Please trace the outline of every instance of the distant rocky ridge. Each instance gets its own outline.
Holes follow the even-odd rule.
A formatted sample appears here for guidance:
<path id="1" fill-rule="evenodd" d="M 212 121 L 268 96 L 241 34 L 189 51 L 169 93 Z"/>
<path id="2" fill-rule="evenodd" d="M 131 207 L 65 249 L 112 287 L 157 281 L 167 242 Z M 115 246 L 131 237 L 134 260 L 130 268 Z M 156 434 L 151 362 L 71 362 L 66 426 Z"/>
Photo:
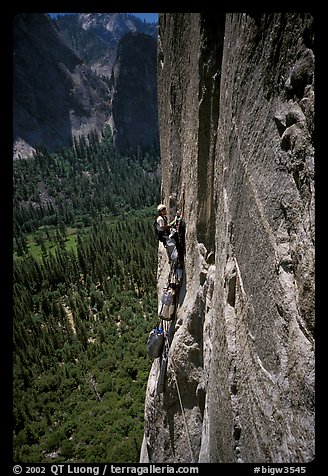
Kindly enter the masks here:
<path id="1" fill-rule="evenodd" d="M 14 16 L 13 118 L 13 144 L 14 158 L 30 156 L 38 145 L 44 147 L 50 152 L 56 151 L 62 146 L 70 144 L 75 136 L 88 134 L 92 130 L 101 131 L 106 123 L 112 124 L 114 142 L 121 153 L 129 145 L 158 146 L 156 91 L 156 56 L 156 39 L 150 36 L 148 42 L 153 45 L 145 52 L 136 45 L 145 41 L 145 34 L 134 33 L 134 55 L 124 58 L 125 47 L 120 55 L 115 74 L 110 80 L 109 71 L 115 61 L 113 54 L 109 64 L 106 58 L 110 51 L 116 51 L 125 31 L 136 30 L 132 20 L 123 14 L 101 14 L 82 14 L 77 17 L 78 23 L 73 19 L 65 19 L 72 26 L 76 37 L 83 36 L 78 48 L 84 48 L 84 55 L 89 57 L 92 66 L 87 65 L 85 60 L 70 47 L 64 34 L 46 14 L 36 13 L 24 13 Z M 126 71 L 131 68 L 134 72 L 130 79 L 125 73 L 125 90 L 120 86 L 118 80 L 120 76 L 119 67 Z M 133 104 L 137 100 L 142 109 L 142 115 L 133 118 Z M 113 118 L 113 107 L 116 103 L 122 108 L 128 108 L 127 128 L 123 109 L 117 110 Z M 109 33 L 113 48 L 105 40 L 105 30 Z M 105 18 L 110 24 L 113 32 L 108 31 L 104 26 Z M 142 91 L 147 91 L 152 90 L 151 99 L 148 92 L 143 102 Z M 86 41 L 84 33 L 87 29 L 89 33 Z M 119 92 L 120 99 L 116 100 L 117 88 Z M 101 62 L 108 65 L 101 70 Z M 145 75 L 145 61 L 149 75 Z M 97 17 L 100 21 L 100 27 L 96 23 Z M 135 84 L 139 84 L 139 91 L 136 90 Z M 125 104 L 121 97 L 127 98 Z M 119 117 L 125 119 L 121 124 Z M 132 64 L 126 65 L 127 60 Z"/>
<path id="2" fill-rule="evenodd" d="M 147 23 L 134 16 L 124 13 L 80 13 L 76 14 L 59 16 L 56 21 L 60 34 L 75 52 L 96 72 L 100 75 L 111 76 L 113 66 L 115 61 L 117 48 L 120 40 L 126 33 L 143 33 L 152 36 L 156 41 L 157 37 L 157 23 Z"/>

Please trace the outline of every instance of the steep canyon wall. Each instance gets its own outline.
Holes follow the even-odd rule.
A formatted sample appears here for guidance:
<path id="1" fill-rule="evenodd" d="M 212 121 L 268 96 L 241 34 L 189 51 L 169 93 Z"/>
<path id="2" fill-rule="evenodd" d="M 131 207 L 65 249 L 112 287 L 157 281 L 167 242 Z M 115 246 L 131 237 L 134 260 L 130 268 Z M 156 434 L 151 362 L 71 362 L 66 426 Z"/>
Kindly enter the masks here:
<path id="1" fill-rule="evenodd" d="M 155 359 L 149 377 L 145 406 L 145 432 L 140 462 L 307 462 L 314 458 L 314 80 L 313 19 L 310 14 L 273 14 L 167 13 L 160 15 L 158 47 L 158 100 L 163 181 L 162 195 L 172 217 L 177 208 L 182 208 L 187 225 L 184 281 L 180 294 L 174 336 L 169 353 L 164 394 L 156 392 L 160 359 Z M 166 252 L 160 243 L 159 250 L 158 287 L 160 293 L 168 271 Z"/>

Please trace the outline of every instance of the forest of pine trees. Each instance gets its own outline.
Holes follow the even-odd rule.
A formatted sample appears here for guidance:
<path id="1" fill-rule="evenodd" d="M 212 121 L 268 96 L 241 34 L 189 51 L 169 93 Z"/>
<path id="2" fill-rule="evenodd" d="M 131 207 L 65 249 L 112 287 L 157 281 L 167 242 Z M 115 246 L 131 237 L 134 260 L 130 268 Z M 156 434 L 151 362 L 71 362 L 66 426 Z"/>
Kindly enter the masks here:
<path id="1" fill-rule="evenodd" d="M 90 133 L 87 138 L 74 139 L 72 148 L 64 148 L 59 154 L 49 154 L 45 151 L 38 150 L 33 159 L 15 160 L 14 165 L 13 176 L 14 202 L 14 232 L 16 251 L 20 252 L 21 234 L 35 230 L 43 225 L 74 224 L 82 226 L 89 224 L 92 217 L 99 212 L 116 215 L 133 210 L 140 210 L 153 205 L 159 200 L 160 183 L 158 154 L 153 150 L 138 150 L 136 154 L 126 154 L 122 157 L 113 150 L 110 128 L 106 126 L 100 139 L 96 133 Z"/>
<path id="2" fill-rule="evenodd" d="M 35 157 L 14 162 L 13 338 L 14 342 L 13 373 L 14 438 L 14 462 L 138 462 L 143 433 L 144 403 L 147 380 L 151 363 L 145 348 L 149 332 L 157 320 L 156 265 L 157 257 L 157 242 L 153 225 L 156 204 L 159 196 L 158 157 L 149 151 L 131 156 L 120 157 L 113 152 L 110 138 L 106 130 L 101 138 L 93 136 L 75 142 L 72 148 L 57 154 L 37 153 Z"/>

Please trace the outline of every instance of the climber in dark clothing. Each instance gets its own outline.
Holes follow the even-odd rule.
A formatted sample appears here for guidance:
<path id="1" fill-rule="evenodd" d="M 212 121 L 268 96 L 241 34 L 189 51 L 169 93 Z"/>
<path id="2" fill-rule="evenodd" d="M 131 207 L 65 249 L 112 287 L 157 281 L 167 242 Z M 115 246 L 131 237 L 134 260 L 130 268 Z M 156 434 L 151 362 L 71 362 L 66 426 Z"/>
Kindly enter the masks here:
<path id="1" fill-rule="evenodd" d="M 185 245 L 185 223 L 182 217 L 181 212 L 182 211 L 178 210 L 176 212 L 175 218 L 168 224 L 172 227 L 171 228 L 176 230 L 174 234 L 173 233 L 173 237 L 176 242 L 176 244 L 178 252 L 179 264 L 183 264 L 184 259 Z M 171 232 L 172 234 L 172 229 Z"/>
<path id="2" fill-rule="evenodd" d="M 178 232 L 179 230 L 179 226 L 182 220 L 181 213 L 181 211 L 177 209 L 175 217 L 169 224 L 170 226 L 175 228 Z"/>

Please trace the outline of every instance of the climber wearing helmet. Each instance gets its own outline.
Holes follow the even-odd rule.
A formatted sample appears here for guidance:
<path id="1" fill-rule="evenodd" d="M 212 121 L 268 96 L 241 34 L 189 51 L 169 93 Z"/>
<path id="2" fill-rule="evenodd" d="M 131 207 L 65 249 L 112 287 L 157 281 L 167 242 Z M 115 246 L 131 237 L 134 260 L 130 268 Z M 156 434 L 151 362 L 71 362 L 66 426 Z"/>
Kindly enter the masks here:
<path id="1" fill-rule="evenodd" d="M 158 237 L 159 241 L 161 241 L 166 247 L 166 241 L 167 241 L 170 228 L 169 224 L 168 226 L 167 211 L 166 207 L 164 204 L 160 204 L 157 208 L 158 212 L 158 216 L 156 221 L 156 225 Z"/>

